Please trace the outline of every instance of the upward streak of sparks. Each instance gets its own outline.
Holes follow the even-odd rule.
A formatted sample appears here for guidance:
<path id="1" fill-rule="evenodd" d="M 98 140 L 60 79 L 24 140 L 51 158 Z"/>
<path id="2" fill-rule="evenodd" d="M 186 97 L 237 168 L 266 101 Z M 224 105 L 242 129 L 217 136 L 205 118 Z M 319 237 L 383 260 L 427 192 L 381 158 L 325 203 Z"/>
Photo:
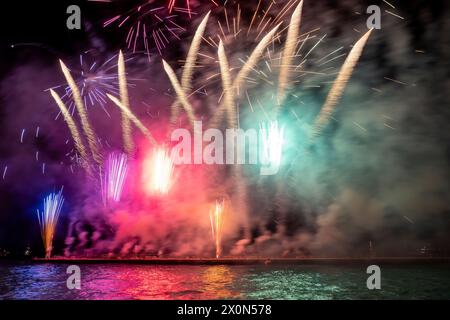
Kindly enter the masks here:
<path id="1" fill-rule="evenodd" d="M 107 97 L 119 107 L 128 117 L 136 126 L 147 138 L 153 145 L 156 145 L 156 141 L 150 132 L 142 123 L 127 107 L 123 105 L 121 101 L 115 97 L 107 93 Z"/>
<path id="2" fill-rule="evenodd" d="M 102 160 L 98 150 L 93 129 L 92 129 L 81 97 L 80 92 L 69 70 L 62 60 L 60 60 L 61 69 L 72 91 L 76 107 L 81 120 L 83 131 L 86 136 L 90 150 L 95 161 L 100 164 Z"/>
<path id="3" fill-rule="evenodd" d="M 237 128 L 237 115 L 235 109 L 235 100 L 233 87 L 231 85 L 231 78 L 229 70 L 229 66 L 227 58 L 225 52 L 222 40 L 220 40 L 218 51 L 218 55 L 221 73 L 223 87 L 224 93 L 224 104 L 226 107 L 228 118 L 228 124 L 233 128 Z"/>
<path id="4" fill-rule="evenodd" d="M 222 234 L 223 219 L 224 209 L 224 201 L 221 202 L 217 201 L 216 202 L 210 211 L 210 217 L 212 236 L 214 241 L 216 254 L 216 258 L 219 258 L 221 254 L 222 250 L 221 246 Z"/>
<path id="5" fill-rule="evenodd" d="M 126 75 L 124 57 L 122 52 L 120 50 L 118 60 L 118 74 L 120 93 L 120 99 L 124 106 L 130 110 L 129 98 L 128 93 Z M 127 154 L 130 155 L 132 154 L 134 149 L 133 140 L 131 134 L 131 129 L 130 120 L 124 111 L 122 111 L 122 129 L 124 148 Z"/>
<path id="6" fill-rule="evenodd" d="M 291 64 L 295 54 L 295 50 L 301 22 L 301 18 L 303 1 L 300 1 L 293 14 L 291 18 L 286 40 L 282 58 L 281 62 L 279 78 L 278 82 L 277 103 L 277 109 L 280 108 L 285 98 L 285 93 L 288 85 L 289 79 L 289 73 L 291 66 Z"/>
<path id="7" fill-rule="evenodd" d="M 361 55 L 367 41 L 373 29 L 371 29 L 363 35 L 355 44 L 349 54 L 341 68 L 337 77 L 333 84 L 331 89 L 321 110 L 318 117 L 315 122 L 315 125 L 313 131 L 313 135 L 316 136 L 318 135 L 323 127 L 327 122 L 331 116 L 335 106 L 336 106 L 343 93 L 355 67 Z"/>
<path id="8" fill-rule="evenodd" d="M 69 112 L 64 103 L 56 92 L 52 89 L 49 90 L 53 98 L 59 107 L 68 126 L 75 144 L 75 147 L 81 157 L 85 162 L 88 161 L 87 156 L 86 150 L 77 127 L 72 117 Z M 89 168 L 88 166 L 85 168 Z"/>
<path id="9" fill-rule="evenodd" d="M 181 78 L 181 86 L 185 93 L 189 93 L 192 89 L 191 83 L 192 79 L 192 75 L 197 58 L 201 42 L 206 26 L 210 13 L 208 12 L 198 27 L 196 31 L 189 50 L 183 70 Z M 171 122 L 175 124 L 179 111 L 180 100 L 179 102 L 178 98 L 171 106 L 172 113 L 171 118 Z"/>
<path id="10" fill-rule="evenodd" d="M 184 91 L 177 78 L 175 73 L 168 63 L 164 60 L 162 60 L 164 69 L 169 78 L 172 85 L 176 93 L 181 104 L 182 104 L 186 111 L 190 122 L 193 126 L 194 125 L 195 117 L 192 105 L 190 104 L 186 95 Z"/>
<path id="11" fill-rule="evenodd" d="M 109 201 L 120 202 L 123 188 L 127 173 L 128 166 L 128 162 L 127 155 L 122 153 L 113 153 L 109 155 L 109 156 L 104 166 L 104 171 L 103 175 L 100 180 L 102 189 L 102 197 L 105 205 L 109 203 Z"/>
<path id="12" fill-rule="evenodd" d="M 278 24 L 268 33 L 264 37 L 257 45 L 244 65 L 238 73 L 232 84 L 233 89 L 239 94 L 239 89 L 247 76 L 252 71 L 267 47 L 270 43 L 273 37 L 281 24 Z M 219 106 L 211 121 L 212 125 L 217 128 L 218 123 L 221 119 L 225 110 L 225 106 L 222 102 Z"/>

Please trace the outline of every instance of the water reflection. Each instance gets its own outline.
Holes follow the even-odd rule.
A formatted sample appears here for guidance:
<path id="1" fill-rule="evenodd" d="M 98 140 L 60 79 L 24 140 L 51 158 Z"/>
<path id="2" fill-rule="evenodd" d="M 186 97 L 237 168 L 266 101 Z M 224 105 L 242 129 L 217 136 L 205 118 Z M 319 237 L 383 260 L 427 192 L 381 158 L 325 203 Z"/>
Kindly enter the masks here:
<path id="1" fill-rule="evenodd" d="M 207 295 L 214 299 L 237 299 L 241 297 L 241 294 L 237 291 L 233 289 L 233 284 L 236 278 L 236 270 L 234 271 L 228 266 L 208 266 L 202 275 L 203 286 L 203 290 L 207 293 Z"/>
<path id="2" fill-rule="evenodd" d="M 400 299 L 448 299 L 450 295 L 450 268 L 446 265 L 391 266 L 383 268 L 382 290 L 370 291 L 365 286 L 366 276 L 365 269 L 360 266 L 318 266 L 195 266 L 175 265 L 171 266 L 112 264 L 81 265 L 81 290 L 69 290 L 66 286 L 68 264 L 46 264 L 8 263 L 0 262 L 0 299 Z"/>

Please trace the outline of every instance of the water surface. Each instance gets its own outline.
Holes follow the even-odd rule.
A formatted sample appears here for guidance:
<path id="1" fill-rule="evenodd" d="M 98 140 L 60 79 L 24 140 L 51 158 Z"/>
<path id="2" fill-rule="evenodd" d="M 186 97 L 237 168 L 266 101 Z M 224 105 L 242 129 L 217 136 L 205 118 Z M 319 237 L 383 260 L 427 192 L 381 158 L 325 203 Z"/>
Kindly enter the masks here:
<path id="1" fill-rule="evenodd" d="M 81 290 L 69 290 L 66 285 L 68 264 L 48 263 L 22 263 L 0 262 L 0 299 L 450 299 L 450 264 L 398 265 L 380 265 L 382 273 L 381 282 L 381 290 L 368 290 L 366 286 L 366 265 L 267 265 L 244 266 L 234 265 L 200 266 L 190 265 L 143 265 L 121 264 L 80 264 L 81 272 Z"/>

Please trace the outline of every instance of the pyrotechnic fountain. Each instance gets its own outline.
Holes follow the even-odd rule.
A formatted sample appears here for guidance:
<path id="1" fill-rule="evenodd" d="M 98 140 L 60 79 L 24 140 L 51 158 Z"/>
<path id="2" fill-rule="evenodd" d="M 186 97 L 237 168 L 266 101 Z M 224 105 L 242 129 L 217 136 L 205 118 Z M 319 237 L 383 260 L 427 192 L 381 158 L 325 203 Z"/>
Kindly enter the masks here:
<path id="1" fill-rule="evenodd" d="M 220 201 L 216 201 L 210 210 L 210 217 L 212 237 L 214 241 L 215 247 L 216 258 L 220 258 L 222 251 L 222 237 L 223 217 L 225 209 L 225 205 L 224 200 Z"/>
<path id="2" fill-rule="evenodd" d="M 47 196 L 44 200 L 44 207 L 42 212 L 37 209 L 37 215 L 41 232 L 41 235 L 43 242 L 45 250 L 45 258 L 49 259 L 51 257 L 53 241 L 59 216 L 64 202 L 64 198 L 62 195 L 62 190 L 57 193 L 53 193 Z"/>

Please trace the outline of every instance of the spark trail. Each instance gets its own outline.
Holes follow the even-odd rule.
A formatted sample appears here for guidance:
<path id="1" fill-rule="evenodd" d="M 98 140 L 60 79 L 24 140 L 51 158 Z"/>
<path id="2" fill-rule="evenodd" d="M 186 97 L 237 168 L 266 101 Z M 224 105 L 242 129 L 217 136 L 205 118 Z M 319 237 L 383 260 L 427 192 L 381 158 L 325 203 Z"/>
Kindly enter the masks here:
<path id="1" fill-rule="evenodd" d="M 175 73 L 168 63 L 163 59 L 163 61 L 162 59 L 164 69 L 169 78 L 172 85 L 177 95 L 180 102 L 183 106 L 187 113 L 190 122 L 193 127 L 194 125 L 195 117 L 192 105 L 190 104 L 186 95 L 184 91 L 177 78 Z"/>
<path id="2" fill-rule="evenodd" d="M 115 97 L 107 93 L 107 97 L 119 107 L 128 117 L 136 126 L 146 137 L 153 145 L 156 145 L 156 141 L 150 132 L 142 123 L 127 107 L 123 105 L 121 101 Z"/>
<path id="3" fill-rule="evenodd" d="M 315 122 L 313 130 L 313 137 L 319 135 L 321 130 L 328 121 L 335 107 L 339 101 L 353 72 L 354 69 L 360 57 L 369 37 L 373 29 L 371 29 L 363 35 L 354 45 L 341 68 L 337 77 L 333 84 L 324 104 Z"/>
<path id="4" fill-rule="evenodd" d="M 124 57 L 122 52 L 120 50 L 118 60 L 118 74 L 120 93 L 120 97 L 121 101 L 126 108 L 130 110 L 129 98 L 128 93 L 126 75 Z M 134 147 L 133 140 L 131 134 L 131 129 L 130 120 L 126 114 L 126 112 L 122 111 L 122 128 L 123 140 L 125 152 L 129 155 L 133 154 Z"/>
<path id="5" fill-rule="evenodd" d="M 292 62 L 295 55 L 295 51 L 301 22 L 301 18 L 303 2 L 301 0 L 291 17 L 288 31 L 282 58 L 278 82 L 277 103 L 277 111 L 281 106 L 285 98 L 285 94 L 288 86 L 289 80 L 289 75 Z"/>
<path id="6" fill-rule="evenodd" d="M 98 164 L 101 164 L 102 160 L 96 143 L 94 131 L 91 127 L 79 90 L 74 80 L 71 75 L 69 70 L 62 60 L 60 60 L 61 69 L 72 91 L 76 107 L 81 120 L 83 130 L 88 142 L 89 147 L 95 162 Z"/>
<path id="7" fill-rule="evenodd" d="M 281 23 L 276 26 L 268 33 L 267 33 L 254 49 L 249 58 L 241 69 L 238 73 L 232 84 L 233 89 L 237 90 L 237 94 L 239 95 L 239 91 L 245 79 L 252 70 L 254 70 L 255 65 L 257 64 L 267 46 L 271 43 L 272 39 L 276 33 Z M 217 127 L 222 118 L 223 114 L 225 111 L 225 106 L 222 102 L 217 109 L 211 121 L 212 127 Z"/>
<path id="8" fill-rule="evenodd" d="M 69 112 L 64 103 L 56 92 L 52 89 L 50 89 L 50 93 L 60 109 L 71 133 L 72 137 L 74 141 L 76 150 L 80 155 L 83 160 L 84 165 L 89 174 L 90 171 L 89 166 L 87 162 L 88 158 L 85 147 L 82 141 L 80 134 L 76 125 L 72 117 Z"/>
<path id="9" fill-rule="evenodd" d="M 192 89 L 192 84 L 191 86 L 193 72 L 197 58 L 201 42 L 206 26 L 210 14 L 210 10 L 203 19 L 196 31 L 194 36 L 184 65 L 182 74 L 181 79 L 181 87 L 185 93 L 189 93 Z M 177 99 L 171 106 L 172 113 L 171 118 L 171 123 L 175 123 L 177 119 L 180 110 L 179 109 L 180 101 Z"/>
<path id="10" fill-rule="evenodd" d="M 221 73 L 223 87 L 224 93 L 224 104 L 226 108 L 228 117 L 228 125 L 232 128 L 237 128 L 237 116 L 235 108 L 235 99 L 233 87 L 231 85 L 231 76 L 229 70 L 229 66 L 222 40 L 220 40 L 218 51 L 218 55 Z"/>
<path id="11" fill-rule="evenodd" d="M 217 201 L 210 210 L 210 219 L 212 236 L 214 241 L 216 258 L 220 258 L 222 251 L 222 236 L 223 218 L 225 206 L 223 199 L 221 202 Z"/>
<path id="12" fill-rule="evenodd" d="M 111 153 L 104 167 L 104 176 L 100 178 L 101 183 L 102 195 L 103 201 L 105 205 L 110 201 L 119 202 L 121 199 L 123 189 L 128 169 L 128 159 L 126 154 L 122 153 Z"/>

